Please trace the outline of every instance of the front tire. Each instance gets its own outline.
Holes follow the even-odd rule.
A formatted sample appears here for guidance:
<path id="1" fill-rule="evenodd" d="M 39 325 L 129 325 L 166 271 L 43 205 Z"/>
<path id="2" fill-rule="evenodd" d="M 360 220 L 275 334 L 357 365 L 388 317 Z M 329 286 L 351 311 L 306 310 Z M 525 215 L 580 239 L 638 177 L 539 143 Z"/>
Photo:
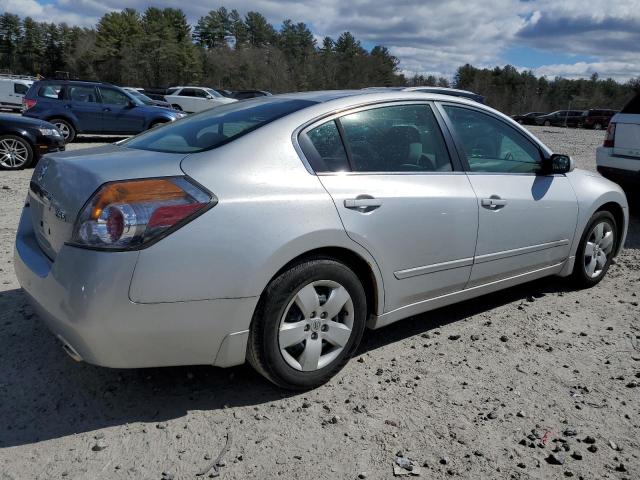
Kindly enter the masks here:
<path id="1" fill-rule="evenodd" d="M 572 276 L 578 287 L 587 288 L 595 285 L 600 282 L 607 272 L 612 261 L 617 243 L 618 234 L 616 222 L 612 214 L 607 211 L 599 211 L 592 217 L 583 234 L 578 248 Z"/>
<path id="2" fill-rule="evenodd" d="M 8 170 L 17 170 L 29 167 L 32 163 L 34 159 L 34 154 L 33 149 L 30 143 L 21 137 L 13 135 L 4 135 L 0 137 L 0 168 Z"/>
<path id="3" fill-rule="evenodd" d="M 247 359 L 255 369 L 273 383 L 283 388 L 297 390 L 310 389 L 324 384 L 342 369 L 359 345 L 365 327 L 367 303 L 363 286 L 353 271 L 338 261 L 327 258 L 319 258 L 305 261 L 292 267 L 275 278 L 267 287 L 260 300 L 252 321 L 248 342 Z"/>
<path id="4" fill-rule="evenodd" d="M 63 136 L 66 143 L 72 143 L 76 136 L 76 131 L 72 124 L 68 120 L 58 118 L 55 118 L 48 121 L 57 127 Z"/>

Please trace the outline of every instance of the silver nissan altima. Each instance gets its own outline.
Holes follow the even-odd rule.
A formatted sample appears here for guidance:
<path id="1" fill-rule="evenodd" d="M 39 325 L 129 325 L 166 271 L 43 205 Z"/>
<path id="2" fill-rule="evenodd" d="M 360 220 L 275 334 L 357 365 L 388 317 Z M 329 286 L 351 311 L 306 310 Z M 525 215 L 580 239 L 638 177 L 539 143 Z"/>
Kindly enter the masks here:
<path id="1" fill-rule="evenodd" d="M 595 173 L 577 170 L 569 156 L 554 154 L 528 131 L 495 110 L 464 98 L 416 92 L 329 91 L 282 95 L 234 103 L 196 114 L 113 145 L 46 156 L 35 169 L 16 238 L 15 268 L 18 279 L 38 313 L 74 359 L 117 368 L 204 364 L 228 367 L 248 361 L 262 374 L 280 387 L 298 389 L 316 387 L 337 374 L 357 348 L 366 327 L 375 329 L 423 312 L 545 276 L 571 277 L 580 287 L 591 287 L 601 280 L 624 243 L 628 222 L 628 204 L 620 187 Z"/>

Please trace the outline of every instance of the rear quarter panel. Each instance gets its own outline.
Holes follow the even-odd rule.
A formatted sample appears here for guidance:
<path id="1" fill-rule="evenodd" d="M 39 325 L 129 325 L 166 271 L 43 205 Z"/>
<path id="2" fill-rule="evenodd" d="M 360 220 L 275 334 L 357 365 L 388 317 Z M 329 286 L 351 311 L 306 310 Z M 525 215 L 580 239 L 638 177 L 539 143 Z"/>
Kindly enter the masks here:
<path id="1" fill-rule="evenodd" d="M 366 260 L 372 268 L 378 284 L 383 284 L 374 259 L 347 236 L 332 200 L 315 175 L 308 172 L 293 147 L 290 130 L 284 118 L 248 134 L 236 141 L 210 151 L 190 155 L 184 159 L 181 166 L 184 172 L 216 195 L 219 203 L 206 213 L 156 244 L 140 252 L 130 291 L 130 299 L 135 302 L 162 302 L 258 296 L 277 272 L 294 258 L 311 250 L 324 247 L 338 247 L 350 249 Z M 378 296 L 380 305 L 383 301 L 381 287 Z"/>

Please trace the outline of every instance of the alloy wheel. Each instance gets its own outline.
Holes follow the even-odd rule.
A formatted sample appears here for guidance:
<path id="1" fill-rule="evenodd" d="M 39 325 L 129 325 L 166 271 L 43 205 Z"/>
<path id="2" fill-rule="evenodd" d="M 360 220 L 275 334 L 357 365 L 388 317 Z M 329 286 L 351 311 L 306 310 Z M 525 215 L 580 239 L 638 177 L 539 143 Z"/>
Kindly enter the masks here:
<path id="1" fill-rule="evenodd" d="M 0 166 L 10 169 L 18 169 L 28 163 L 29 157 L 29 152 L 28 148 L 24 143 L 17 139 L 9 138 L 0 140 Z"/>
<path id="2" fill-rule="evenodd" d="M 280 321 L 278 336 L 280 352 L 289 366 L 300 371 L 314 371 L 324 368 L 336 359 L 344 349 L 352 335 L 354 320 L 354 309 L 351 297 L 345 287 L 333 280 L 319 280 L 308 284 L 298 290 L 285 309 Z"/>
<path id="3" fill-rule="evenodd" d="M 583 260 L 586 274 L 591 278 L 596 278 L 601 275 L 613 250 L 614 244 L 614 235 L 613 226 L 607 221 L 603 221 L 596 224 L 590 232 L 585 245 Z"/>
<path id="4" fill-rule="evenodd" d="M 65 123 L 59 122 L 53 123 L 56 127 L 61 133 L 66 142 L 70 134 L 70 130 L 68 125 Z"/>

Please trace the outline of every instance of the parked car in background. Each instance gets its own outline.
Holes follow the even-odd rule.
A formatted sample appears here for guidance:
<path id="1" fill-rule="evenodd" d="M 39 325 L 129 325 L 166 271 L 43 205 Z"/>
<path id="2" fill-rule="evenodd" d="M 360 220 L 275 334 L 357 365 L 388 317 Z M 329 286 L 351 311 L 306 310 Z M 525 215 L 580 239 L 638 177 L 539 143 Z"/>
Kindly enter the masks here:
<path id="1" fill-rule="evenodd" d="M 627 200 L 619 186 L 593 173 L 576 170 L 571 157 L 555 154 L 526 129 L 497 111 L 468 99 L 415 92 L 323 91 L 256 98 L 221 106 L 100 149 L 48 155 L 35 170 L 17 232 L 14 265 L 17 277 L 38 314 L 73 358 L 108 367 L 129 368 L 198 364 L 227 367 L 248 362 L 273 383 L 285 388 L 308 389 L 326 382 L 341 369 L 357 349 L 366 326 L 377 329 L 408 317 L 548 275 L 570 276 L 577 287 L 592 287 L 600 281 L 623 246 L 629 221 Z"/>
<path id="2" fill-rule="evenodd" d="M 231 97 L 240 100 L 265 96 L 270 96 L 272 95 L 269 91 L 255 90 L 240 90 L 231 92 Z"/>
<path id="3" fill-rule="evenodd" d="M 24 99 L 24 116 L 46 120 L 54 124 L 63 135 L 67 143 L 72 142 L 78 134 L 136 134 L 161 124 L 173 121 L 185 115 L 172 109 L 146 105 L 130 93 L 116 86 L 107 83 L 71 80 L 42 80 L 36 82 L 31 86 Z"/>
<path id="4" fill-rule="evenodd" d="M 22 76 L 16 75 L 0 74 L 0 108 L 7 108 L 17 112 L 21 111 L 24 97 L 30 87 L 36 79 L 35 77 Z"/>
<path id="5" fill-rule="evenodd" d="M 145 105 L 156 106 L 167 108 L 172 108 L 170 104 L 163 100 L 156 100 L 149 97 L 143 93 L 143 89 L 139 89 L 131 87 L 123 87 L 123 91 L 124 90 L 132 95 L 145 104 Z"/>
<path id="6" fill-rule="evenodd" d="M 233 91 L 224 89 L 214 89 L 214 90 L 222 95 L 222 96 L 230 98 L 233 98 Z"/>
<path id="7" fill-rule="evenodd" d="M 536 118 L 542 116 L 546 114 L 546 112 L 530 112 L 525 114 L 519 115 L 512 115 L 512 119 L 521 124 L 528 125 L 536 125 Z"/>
<path id="8" fill-rule="evenodd" d="M 597 148 L 596 157 L 597 170 L 604 176 L 618 183 L 627 188 L 632 189 L 637 196 L 640 185 L 640 94 L 636 94 L 622 109 L 619 113 L 615 114 L 610 120 L 603 145 Z"/>
<path id="9" fill-rule="evenodd" d="M 581 121 L 583 112 L 582 110 L 560 110 L 536 117 L 535 121 L 537 125 L 571 127 L 578 127 Z"/>
<path id="10" fill-rule="evenodd" d="M 6 114 L 0 114 L 0 169 L 16 170 L 29 167 L 43 155 L 47 153 L 65 150 L 64 138 L 58 129 L 52 124 L 41 120 Z"/>
<path id="11" fill-rule="evenodd" d="M 580 124 L 583 128 L 601 130 L 607 127 L 612 117 L 617 113 L 615 110 L 607 109 L 591 109 L 583 112 Z"/>
<path id="12" fill-rule="evenodd" d="M 168 89 L 164 99 L 175 109 L 190 113 L 197 112 L 225 104 L 237 101 L 236 99 L 225 97 L 213 89 L 204 87 L 179 86 Z"/>

